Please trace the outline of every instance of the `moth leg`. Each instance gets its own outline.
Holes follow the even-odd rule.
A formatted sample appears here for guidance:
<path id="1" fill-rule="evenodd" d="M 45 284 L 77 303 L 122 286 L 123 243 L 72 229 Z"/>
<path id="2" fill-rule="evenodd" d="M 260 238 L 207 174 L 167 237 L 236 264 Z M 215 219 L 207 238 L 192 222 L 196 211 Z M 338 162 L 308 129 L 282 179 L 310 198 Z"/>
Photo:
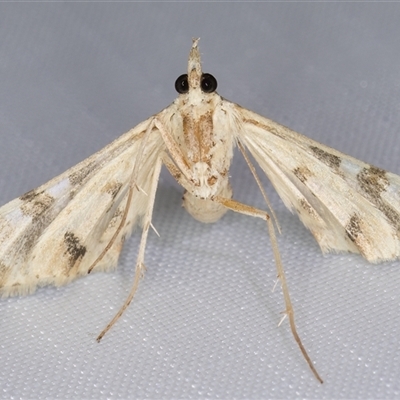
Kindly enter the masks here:
<path id="1" fill-rule="evenodd" d="M 163 125 L 162 122 L 155 118 L 155 126 L 159 131 L 169 152 L 173 154 L 174 160 L 179 171 L 179 175 L 183 177 L 186 181 L 190 181 L 192 177 L 192 172 L 189 167 L 189 163 L 186 157 L 169 131 L 168 128 Z M 168 170 L 170 168 L 167 166 Z"/>
<path id="2" fill-rule="evenodd" d="M 279 251 L 274 226 L 270 216 L 266 212 L 230 199 L 223 198 L 219 196 L 216 196 L 212 199 L 223 205 L 229 209 L 236 212 L 254 217 L 265 219 L 267 223 L 268 228 L 276 265 L 278 277 L 281 283 L 286 309 L 284 313 L 288 316 L 289 322 L 292 334 L 312 372 L 320 383 L 324 383 L 316 370 L 297 332 L 294 316 L 294 312 L 290 297 L 284 270 Z"/>
<path id="3" fill-rule="evenodd" d="M 143 276 L 145 269 L 144 261 L 145 249 L 149 230 L 151 226 L 151 222 L 156 192 L 162 164 L 162 159 L 158 157 L 154 170 L 150 187 L 148 206 L 143 221 L 143 229 L 135 269 L 134 281 L 130 292 L 125 302 L 114 317 L 96 339 L 99 342 L 108 331 L 111 328 L 124 312 L 131 302 L 137 290 L 140 281 Z"/>
<path id="4" fill-rule="evenodd" d="M 285 313 L 288 317 L 292 334 L 301 351 L 303 356 L 317 380 L 321 383 L 323 383 L 323 381 L 316 370 L 297 332 L 297 329 L 295 324 L 293 307 L 291 301 L 285 275 L 283 266 L 280 255 L 276 238 L 275 229 L 272 221 L 270 215 L 266 212 L 233 200 L 219 196 L 214 196 L 212 200 L 235 212 L 266 220 L 270 236 L 270 239 L 274 255 L 278 278 L 281 282 L 282 289 L 286 308 Z M 180 168 L 171 161 L 167 154 L 162 155 L 163 162 L 173 177 L 186 189 L 190 188 L 189 179 L 182 172 Z"/>
<path id="5" fill-rule="evenodd" d="M 269 209 L 277 227 L 279 233 L 281 233 L 281 228 L 278 220 L 274 211 L 267 195 L 262 185 L 255 168 L 253 164 L 249 158 L 244 147 L 243 146 L 239 140 L 238 143 L 238 147 L 244 158 L 257 184 Z"/>
<path id="6" fill-rule="evenodd" d="M 126 222 L 128 214 L 132 200 L 133 194 L 133 187 L 135 186 L 137 190 L 141 190 L 145 195 L 147 195 L 142 188 L 138 187 L 137 183 L 138 172 L 141 159 L 143 155 L 144 148 L 147 143 L 148 138 L 154 126 L 154 119 L 150 121 L 150 122 L 147 128 L 142 142 L 140 146 L 137 159 L 133 168 L 131 178 L 130 177 L 128 196 L 126 204 L 122 218 L 120 223 L 114 234 L 107 245 L 96 259 L 91 265 L 88 270 L 88 274 L 90 274 L 96 265 L 102 260 L 105 255 L 110 249 L 114 243 L 120 233 Z M 158 183 L 158 177 L 157 180 Z"/>

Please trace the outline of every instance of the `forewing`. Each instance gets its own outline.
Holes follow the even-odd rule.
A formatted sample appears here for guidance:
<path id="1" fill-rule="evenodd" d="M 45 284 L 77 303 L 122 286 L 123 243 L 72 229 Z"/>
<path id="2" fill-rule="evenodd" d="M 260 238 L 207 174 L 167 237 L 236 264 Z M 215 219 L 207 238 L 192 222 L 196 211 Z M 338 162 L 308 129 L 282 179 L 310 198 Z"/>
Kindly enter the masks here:
<path id="1" fill-rule="evenodd" d="M 38 188 L 12 201 L 0 208 L 0 292 L 3 296 L 32 293 L 38 286 L 50 284 L 62 285 L 81 275 L 87 274 L 89 268 L 108 243 L 119 225 L 124 211 L 132 172 L 147 128 L 152 120 L 148 119 L 97 153 Z M 94 270 L 105 270 L 115 267 L 124 240 L 145 210 L 148 200 L 144 193 L 135 188 L 126 223 L 115 242 Z M 145 192 L 153 173 L 153 166 L 162 149 L 163 142 L 157 130 L 153 129 L 147 138 L 146 145 L 142 148 L 137 183 Z"/>
<path id="2" fill-rule="evenodd" d="M 358 252 L 371 262 L 376 262 L 398 258 L 400 254 L 400 177 L 370 165 L 323 145 L 259 115 L 237 106 L 238 115 L 242 115 L 239 139 L 249 150 L 271 181 L 287 207 L 296 211 L 303 223 L 310 229 L 323 251 L 345 251 Z"/>

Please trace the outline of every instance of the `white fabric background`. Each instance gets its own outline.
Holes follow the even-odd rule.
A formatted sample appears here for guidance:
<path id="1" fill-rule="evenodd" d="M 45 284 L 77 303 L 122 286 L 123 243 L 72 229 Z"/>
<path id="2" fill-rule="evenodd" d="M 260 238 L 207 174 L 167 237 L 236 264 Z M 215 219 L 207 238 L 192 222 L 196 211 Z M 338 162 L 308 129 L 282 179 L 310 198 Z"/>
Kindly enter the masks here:
<path id="1" fill-rule="evenodd" d="M 11 398 L 393 398 L 400 395 L 400 294 L 400 262 L 370 265 L 358 255 L 322 255 L 310 233 L 285 208 L 265 178 L 264 182 L 284 231 L 279 243 L 294 304 L 299 333 L 325 383 L 321 386 L 312 375 L 290 333 L 287 322 L 277 328 L 284 307 L 280 289 L 271 294 L 276 272 L 266 227 L 262 221 L 230 213 L 213 226 L 196 222 L 181 207 L 182 189 L 163 170 L 153 221 L 162 238 L 151 232 L 146 255 L 147 274 L 132 305 L 99 345 L 94 339 L 124 301 L 131 284 L 138 241 L 137 233 L 126 245 L 116 272 L 89 276 L 62 288 L 43 288 L 33 296 L 0 300 L 0 397 Z M 176 96 L 173 86 L 177 76 L 185 72 L 192 37 L 201 37 L 204 70 L 217 77 L 221 95 L 328 145 L 399 174 L 400 128 L 400 8 L 399 4 L 287 3 L 11 3 L 0 5 L 0 205 L 69 168 L 170 103 Z M 236 154 L 231 171 L 236 199 L 263 208 L 262 198 L 243 160 Z"/>

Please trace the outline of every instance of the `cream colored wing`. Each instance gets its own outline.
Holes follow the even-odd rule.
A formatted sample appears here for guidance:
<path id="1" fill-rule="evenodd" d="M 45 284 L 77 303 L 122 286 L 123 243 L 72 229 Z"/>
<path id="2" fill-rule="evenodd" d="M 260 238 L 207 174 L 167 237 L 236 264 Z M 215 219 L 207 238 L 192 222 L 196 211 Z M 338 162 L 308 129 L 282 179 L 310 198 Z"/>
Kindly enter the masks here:
<path id="1" fill-rule="evenodd" d="M 239 135 L 239 139 L 249 150 L 271 181 L 287 207 L 291 210 L 295 210 L 304 224 L 310 229 L 323 251 L 347 251 L 361 253 L 369 262 L 379 262 L 400 257 L 400 177 L 365 163 L 312 140 L 270 120 L 236 105 L 237 114 L 241 116 Z"/>
<path id="2" fill-rule="evenodd" d="M 153 129 L 147 138 L 145 145 L 141 149 L 142 140 L 152 119 L 151 118 L 131 130 L 97 153 L 38 188 L 12 201 L 0 208 L 0 294 L 4 297 L 11 295 L 28 294 L 34 292 L 36 287 L 50 284 L 59 285 L 65 284 L 78 276 L 87 274 L 91 265 L 107 245 L 121 222 L 126 202 L 132 173 L 139 151 L 141 151 L 140 166 L 136 183 L 145 193 L 154 171 L 155 162 L 163 148 L 163 142 L 157 130 Z M 93 270 L 106 270 L 115 267 L 125 238 L 145 212 L 148 199 L 144 193 L 135 189 L 126 223 L 112 246 Z"/>

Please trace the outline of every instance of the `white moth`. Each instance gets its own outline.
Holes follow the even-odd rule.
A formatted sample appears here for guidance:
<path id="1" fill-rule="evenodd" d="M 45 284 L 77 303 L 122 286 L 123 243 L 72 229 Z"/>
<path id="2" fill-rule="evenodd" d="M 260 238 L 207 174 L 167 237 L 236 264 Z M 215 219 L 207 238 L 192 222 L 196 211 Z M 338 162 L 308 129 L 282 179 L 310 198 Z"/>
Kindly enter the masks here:
<path id="1" fill-rule="evenodd" d="M 322 382 L 304 348 L 296 331 L 293 311 L 277 246 L 273 222 L 267 213 L 233 200 L 229 179 L 229 170 L 234 146 L 238 146 L 250 168 L 268 204 L 267 199 L 245 150 L 249 151 L 271 181 L 287 207 L 296 211 L 302 221 L 311 231 L 323 251 L 346 251 L 359 253 L 372 263 L 399 258 L 400 251 L 400 177 L 350 157 L 292 131 L 219 96 L 216 91 L 217 82 L 212 75 L 202 73 L 197 38 L 190 51 L 187 74 L 180 76 L 174 84 L 180 95 L 172 104 L 140 124 L 97 153 L 40 187 L 25 194 L 0 208 L 0 293 L 3 297 L 33 293 L 38 286 L 51 285 L 60 286 L 93 271 L 106 271 L 115 268 L 124 242 L 136 224 L 143 227 L 133 286 L 125 304 L 99 336 L 99 341 L 121 315 L 132 300 L 144 271 L 144 254 L 147 236 L 151 224 L 154 202 L 161 166 L 165 165 L 171 174 L 185 188 L 184 207 L 193 217 L 203 222 L 216 222 L 228 209 L 264 219 L 267 223 L 285 300 L 286 310 L 293 335 L 315 376 Z"/>

